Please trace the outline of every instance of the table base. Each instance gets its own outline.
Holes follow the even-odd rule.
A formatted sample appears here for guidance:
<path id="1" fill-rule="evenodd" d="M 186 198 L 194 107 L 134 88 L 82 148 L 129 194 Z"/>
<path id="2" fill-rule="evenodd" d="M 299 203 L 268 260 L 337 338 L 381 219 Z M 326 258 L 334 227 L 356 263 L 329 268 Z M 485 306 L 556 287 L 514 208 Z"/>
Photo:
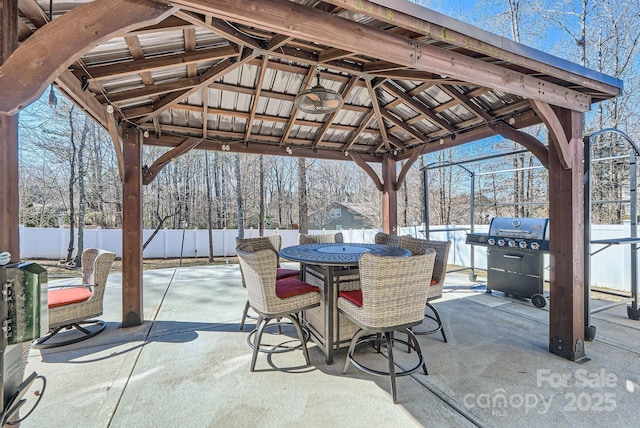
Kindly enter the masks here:
<path id="1" fill-rule="evenodd" d="M 348 347 L 351 339 L 358 329 L 356 325 L 337 311 L 337 305 L 338 291 L 360 289 L 359 272 L 357 266 L 344 267 L 307 265 L 301 265 L 301 271 L 305 282 L 320 287 L 321 297 L 320 307 L 312 308 L 305 311 L 304 322 L 311 332 L 312 340 L 325 352 L 327 364 L 332 364 L 334 351 L 342 347 Z"/>

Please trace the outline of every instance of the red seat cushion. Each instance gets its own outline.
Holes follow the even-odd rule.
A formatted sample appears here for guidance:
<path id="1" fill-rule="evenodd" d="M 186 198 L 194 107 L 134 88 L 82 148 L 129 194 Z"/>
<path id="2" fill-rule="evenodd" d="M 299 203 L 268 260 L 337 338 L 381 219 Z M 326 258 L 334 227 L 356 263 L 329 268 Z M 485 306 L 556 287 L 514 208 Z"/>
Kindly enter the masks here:
<path id="1" fill-rule="evenodd" d="M 430 284 L 430 286 L 434 286 L 438 284 L 439 281 L 435 279 L 431 279 Z"/>
<path id="2" fill-rule="evenodd" d="M 70 304 L 79 303 L 88 300 L 92 295 L 92 291 L 85 287 L 74 287 L 70 288 L 65 288 L 48 291 L 48 307 L 50 308 L 68 305 Z"/>
<path id="3" fill-rule="evenodd" d="M 289 277 L 276 281 L 276 295 L 280 298 L 284 299 L 304 294 L 311 292 L 319 292 L 319 288 L 306 283 L 297 279 L 293 277 Z"/>
<path id="4" fill-rule="evenodd" d="M 278 280 L 290 277 L 298 277 L 301 271 L 297 270 L 281 268 L 277 268 L 276 279 Z"/>
<path id="5" fill-rule="evenodd" d="M 362 291 L 360 290 L 351 290 L 349 291 L 341 291 L 339 292 L 339 296 L 344 298 L 359 307 L 362 307 Z"/>

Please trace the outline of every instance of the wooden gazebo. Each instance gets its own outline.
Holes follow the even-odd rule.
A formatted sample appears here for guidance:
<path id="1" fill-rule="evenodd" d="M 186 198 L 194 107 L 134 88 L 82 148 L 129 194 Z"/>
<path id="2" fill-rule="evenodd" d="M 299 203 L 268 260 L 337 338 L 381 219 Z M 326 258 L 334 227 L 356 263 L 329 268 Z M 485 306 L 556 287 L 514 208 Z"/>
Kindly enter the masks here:
<path id="1" fill-rule="evenodd" d="M 621 81 L 497 36 L 403 0 L 72 0 L 0 0 L 0 248 L 19 258 L 18 209 L 17 113 L 52 84 L 111 132 L 123 187 L 123 327 L 142 324 L 142 185 L 151 182 L 166 163 L 193 148 L 353 161 L 367 172 L 382 195 L 384 230 L 393 233 L 397 218 L 397 191 L 411 165 L 422 155 L 499 134 L 528 148 L 549 171 L 551 246 L 551 289 L 549 351 L 574 361 L 584 357 L 582 114 L 595 103 L 620 95 Z M 340 94 L 344 102 L 340 110 L 325 114 L 302 113 L 293 103 L 298 93 L 318 84 Z M 143 145 L 163 146 L 170 149 L 151 166 L 141 165 Z M 548 128 L 548 145 L 520 129 L 542 122 Z M 379 177 L 369 163 L 380 163 L 383 176 Z M 410 160 L 397 172 L 397 161 Z"/>

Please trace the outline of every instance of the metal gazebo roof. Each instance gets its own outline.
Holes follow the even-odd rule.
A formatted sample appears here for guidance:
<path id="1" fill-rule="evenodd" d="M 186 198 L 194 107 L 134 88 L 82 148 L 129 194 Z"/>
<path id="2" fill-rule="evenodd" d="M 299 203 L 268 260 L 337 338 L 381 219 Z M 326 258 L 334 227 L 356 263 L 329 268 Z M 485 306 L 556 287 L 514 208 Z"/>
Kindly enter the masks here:
<path id="1" fill-rule="evenodd" d="M 384 154 L 401 160 L 417 150 L 424 153 L 496 134 L 496 125 L 517 129 L 541 122 L 529 99 L 537 99 L 577 111 L 589 111 L 591 103 L 619 95 L 622 85 L 620 81 L 489 33 L 406 1 L 209 1 L 169 1 L 174 8 L 156 23 L 101 41 L 74 60 L 56 80 L 55 85 L 107 127 L 103 107 L 113 106 L 116 121 L 131 123 L 150 133 L 144 144 L 174 147 L 186 142 L 206 149 L 316 157 L 343 160 L 352 152 L 367 161 L 379 161 Z M 302 113 L 292 104 L 296 94 L 314 85 L 318 71 L 323 86 L 341 93 L 346 103 L 336 113 L 320 115 Z M 24 43 L 48 21 L 49 1 L 19 1 L 22 23 L 20 37 Z M 52 1 L 53 21 L 89 1 Z"/>

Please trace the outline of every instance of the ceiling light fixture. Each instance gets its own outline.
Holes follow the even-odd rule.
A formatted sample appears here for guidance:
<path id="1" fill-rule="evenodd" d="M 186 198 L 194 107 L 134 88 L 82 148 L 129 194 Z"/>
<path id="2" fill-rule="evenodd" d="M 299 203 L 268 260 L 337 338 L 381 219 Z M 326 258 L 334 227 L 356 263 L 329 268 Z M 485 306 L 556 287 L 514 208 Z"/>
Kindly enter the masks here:
<path id="1" fill-rule="evenodd" d="M 295 98 L 294 103 L 295 107 L 301 111 L 308 114 L 327 114 L 335 112 L 343 106 L 343 100 L 341 95 L 337 92 L 323 87 L 320 83 L 320 74 L 318 70 L 317 75 L 317 84 L 312 88 L 299 93 Z"/>
<path id="2" fill-rule="evenodd" d="M 286 152 L 290 155 L 292 154 L 292 150 L 291 146 L 287 146 L 285 150 L 286 150 Z"/>

